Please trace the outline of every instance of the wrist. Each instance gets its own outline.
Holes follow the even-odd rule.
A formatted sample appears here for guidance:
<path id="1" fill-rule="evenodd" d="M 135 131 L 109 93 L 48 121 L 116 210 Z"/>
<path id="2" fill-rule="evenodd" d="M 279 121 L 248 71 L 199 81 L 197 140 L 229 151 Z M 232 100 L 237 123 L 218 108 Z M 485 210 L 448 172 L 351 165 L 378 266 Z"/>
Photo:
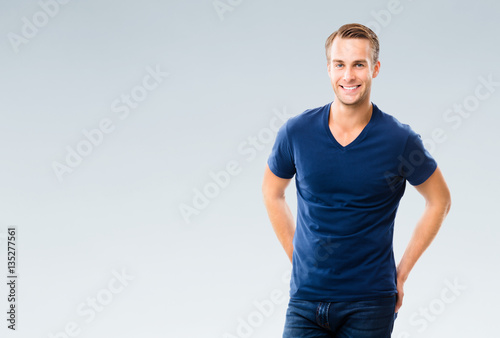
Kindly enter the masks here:
<path id="1" fill-rule="evenodd" d="M 397 281 L 400 282 L 404 283 L 407 280 L 409 273 L 405 271 L 399 267 L 397 269 Z"/>

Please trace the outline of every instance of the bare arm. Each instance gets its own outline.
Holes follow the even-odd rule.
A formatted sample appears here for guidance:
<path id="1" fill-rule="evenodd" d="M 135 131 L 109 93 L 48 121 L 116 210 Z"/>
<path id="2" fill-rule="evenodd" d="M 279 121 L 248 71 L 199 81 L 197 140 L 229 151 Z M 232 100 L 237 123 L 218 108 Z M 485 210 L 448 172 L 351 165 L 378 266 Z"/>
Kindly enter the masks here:
<path id="1" fill-rule="evenodd" d="M 292 262 L 293 244 L 293 238 L 295 231 L 295 225 L 292 213 L 285 199 L 285 190 L 292 179 L 284 179 L 277 176 L 266 165 L 262 187 L 263 196 L 265 205 L 274 230 L 279 240 L 290 260 Z"/>
<path id="2" fill-rule="evenodd" d="M 416 262 L 431 243 L 437 234 L 441 225 L 449 211 L 451 204 L 450 193 L 442 174 L 438 167 L 433 174 L 423 183 L 414 187 L 424 197 L 426 204 L 424 212 L 417 224 L 409 243 L 397 268 L 397 284 L 398 294 L 395 312 L 401 307 L 404 295 L 403 290 L 403 286 Z"/>

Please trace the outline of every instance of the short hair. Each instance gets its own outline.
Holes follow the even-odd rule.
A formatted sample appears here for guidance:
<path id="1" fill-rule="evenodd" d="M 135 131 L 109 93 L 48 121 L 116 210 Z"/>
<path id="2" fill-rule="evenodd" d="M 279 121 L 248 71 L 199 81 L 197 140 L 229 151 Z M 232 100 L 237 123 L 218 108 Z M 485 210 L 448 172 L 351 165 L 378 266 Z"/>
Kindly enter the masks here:
<path id="1" fill-rule="evenodd" d="M 331 34 L 327 39 L 325 44 L 327 63 L 331 62 L 330 61 L 330 53 L 331 47 L 333 42 L 336 37 L 345 38 L 352 38 L 365 39 L 369 40 L 371 45 L 372 55 L 372 60 L 374 64 L 378 61 L 379 55 L 379 41 L 377 35 L 369 28 L 361 24 L 355 23 L 347 24 L 342 26 L 336 31 Z"/>

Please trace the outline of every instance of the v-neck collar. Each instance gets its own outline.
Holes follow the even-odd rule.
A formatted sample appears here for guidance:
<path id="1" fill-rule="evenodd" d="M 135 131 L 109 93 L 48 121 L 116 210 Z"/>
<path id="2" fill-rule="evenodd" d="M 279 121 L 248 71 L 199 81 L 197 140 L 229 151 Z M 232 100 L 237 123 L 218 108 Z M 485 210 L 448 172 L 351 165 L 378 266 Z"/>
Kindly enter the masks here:
<path id="1" fill-rule="evenodd" d="M 329 119 L 331 108 L 333 101 L 325 107 L 327 108 L 325 113 L 323 119 L 325 130 L 329 136 L 330 139 L 334 145 L 338 148 L 343 151 L 347 150 L 351 148 L 363 140 L 366 135 L 367 131 L 370 129 L 378 109 L 375 104 L 371 103 L 372 105 L 372 113 L 369 121 L 367 124 L 354 140 L 345 146 L 343 146 L 336 140 L 331 131 L 329 125 Z"/>

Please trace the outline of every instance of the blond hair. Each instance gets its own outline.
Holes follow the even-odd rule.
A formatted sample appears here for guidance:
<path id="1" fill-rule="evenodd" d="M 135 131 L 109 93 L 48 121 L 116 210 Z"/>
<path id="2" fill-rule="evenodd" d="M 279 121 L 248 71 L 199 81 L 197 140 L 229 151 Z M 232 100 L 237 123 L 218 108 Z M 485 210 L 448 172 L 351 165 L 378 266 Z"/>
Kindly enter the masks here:
<path id="1" fill-rule="evenodd" d="M 327 39 L 325 45 L 327 63 L 331 62 L 330 61 L 330 54 L 331 46 L 334 40 L 337 36 L 341 38 L 352 38 L 365 39 L 369 40 L 371 46 L 372 54 L 372 60 L 374 65 L 378 61 L 379 55 L 379 41 L 377 35 L 369 28 L 361 24 L 355 23 L 347 24 L 342 26 L 336 31 L 331 34 Z"/>

